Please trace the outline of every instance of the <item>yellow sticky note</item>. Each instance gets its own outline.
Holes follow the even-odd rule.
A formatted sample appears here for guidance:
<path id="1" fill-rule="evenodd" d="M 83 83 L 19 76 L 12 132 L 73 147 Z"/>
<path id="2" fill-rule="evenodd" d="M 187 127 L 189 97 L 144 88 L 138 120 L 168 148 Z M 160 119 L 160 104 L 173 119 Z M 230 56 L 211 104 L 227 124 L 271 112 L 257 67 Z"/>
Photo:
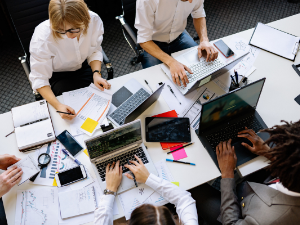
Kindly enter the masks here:
<path id="1" fill-rule="evenodd" d="M 57 183 L 55 178 L 54 177 L 53 186 L 57 186 Z M 58 173 L 57 171 L 56 173 Z"/>
<path id="2" fill-rule="evenodd" d="M 87 150 L 86 148 L 83 152 L 89 157 L 89 155 Z"/>
<path id="3" fill-rule="evenodd" d="M 179 182 L 170 182 L 172 183 L 179 187 Z"/>
<path id="4" fill-rule="evenodd" d="M 94 133 L 93 132 L 98 124 L 98 122 L 90 118 L 87 118 L 83 124 L 82 124 L 81 128 L 86 131 L 90 133 Z"/>

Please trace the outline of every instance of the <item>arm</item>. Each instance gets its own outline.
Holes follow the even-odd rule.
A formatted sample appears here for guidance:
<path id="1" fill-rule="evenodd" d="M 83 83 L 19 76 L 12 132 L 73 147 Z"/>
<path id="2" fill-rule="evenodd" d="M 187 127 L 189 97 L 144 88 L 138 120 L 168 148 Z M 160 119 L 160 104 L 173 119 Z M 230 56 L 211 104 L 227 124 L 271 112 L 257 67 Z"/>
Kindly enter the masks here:
<path id="1" fill-rule="evenodd" d="M 106 89 L 110 89 L 111 85 L 111 84 L 107 82 L 107 80 L 102 78 L 101 73 L 95 72 L 93 75 L 94 84 L 102 91 L 104 91 L 104 87 Z M 96 70 L 101 71 L 101 61 L 95 60 L 91 62 L 90 61 L 90 65 L 93 72 L 94 71 Z"/>
<path id="2" fill-rule="evenodd" d="M 95 210 L 94 214 L 95 218 L 94 223 L 96 225 L 113 225 L 113 207 L 115 196 L 113 195 L 103 195 L 102 197 L 101 195 L 100 203 L 97 209 Z M 112 191 L 116 193 L 122 179 L 122 168 L 123 167 L 119 166 L 119 160 L 116 164 L 115 161 L 112 165 L 108 164 L 106 168 L 106 189 Z"/>
<path id="3" fill-rule="evenodd" d="M 177 212 L 182 223 L 186 225 L 198 225 L 198 219 L 195 201 L 192 197 L 190 193 L 181 189 L 175 185 L 156 176 L 152 174 L 150 174 L 140 158 L 135 156 L 139 163 L 135 161 L 130 161 L 133 165 L 124 165 L 132 172 L 133 172 L 138 182 L 146 184 L 160 194 L 167 200 L 172 203 L 175 204 Z M 129 179 L 133 179 L 130 174 L 125 174 Z"/>

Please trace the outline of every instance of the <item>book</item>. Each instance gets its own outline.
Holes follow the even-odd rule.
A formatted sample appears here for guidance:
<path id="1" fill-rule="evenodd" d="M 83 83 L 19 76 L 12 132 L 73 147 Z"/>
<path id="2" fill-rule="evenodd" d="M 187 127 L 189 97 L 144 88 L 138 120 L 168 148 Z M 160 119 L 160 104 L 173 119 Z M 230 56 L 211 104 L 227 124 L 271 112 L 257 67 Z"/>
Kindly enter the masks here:
<path id="1" fill-rule="evenodd" d="M 33 150 L 42 145 L 50 142 L 56 139 L 48 107 L 46 100 L 42 100 L 31 103 L 17 107 L 12 108 L 13 125 L 14 125 L 18 149 L 22 152 L 27 151 Z"/>
<path id="2" fill-rule="evenodd" d="M 254 31 L 250 40 L 249 44 L 262 49 L 283 57 L 294 61 L 297 53 L 298 51 L 300 38 L 296 36 L 277 29 L 261 23 L 258 23 Z"/>

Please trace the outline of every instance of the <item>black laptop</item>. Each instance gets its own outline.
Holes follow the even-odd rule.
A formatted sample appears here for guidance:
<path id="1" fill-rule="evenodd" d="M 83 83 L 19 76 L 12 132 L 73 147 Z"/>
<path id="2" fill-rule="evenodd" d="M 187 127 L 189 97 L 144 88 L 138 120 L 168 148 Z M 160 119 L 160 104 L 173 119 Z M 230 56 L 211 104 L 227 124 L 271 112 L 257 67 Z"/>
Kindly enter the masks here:
<path id="1" fill-rule="evenodd" d="M 202 107 L 199 128 L 196 132 L 198 135 L 200 140 L 217 166 L 218 166 L 216 151 L 216 146 L 222 141 L 226 141 L 232 138 L 232 143 L 235 147 L 235 151 L 237 156 L 237 166 L 241 165 L 257 156 L 244 147 L 241 143 L 244 142 L 252 146 L 251 142 L 245 138 L 238 138 L 237 136 L 239 131 L 246 129 L 244 128 L 252 129 L 257 133 L 259 130 L 268 128 L 256 110 L 259 98 L 266 78 L 263 78 L 259 80 L 243 87 L 235 90 L 217 98 L 203 104 Z"/>

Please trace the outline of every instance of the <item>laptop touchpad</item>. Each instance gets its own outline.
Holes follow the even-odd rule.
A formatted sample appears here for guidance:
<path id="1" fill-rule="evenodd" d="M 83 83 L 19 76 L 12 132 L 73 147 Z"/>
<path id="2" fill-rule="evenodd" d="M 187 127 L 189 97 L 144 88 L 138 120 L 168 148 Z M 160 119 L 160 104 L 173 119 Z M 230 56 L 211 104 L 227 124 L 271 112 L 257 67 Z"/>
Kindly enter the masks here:
<path id="1" fill-rule="evenodd" d="M 237 158 L 237 166 L 241 165 L 254 158 L 258 156 L 257 155 L 253 153 L 241 144 L 244 143 L 246 143 L 252 147 L 253 146 L 251 142 L 248 139 L 244 138 L 237 138 L 232 141 L 232 146 L 234 146 Z"/>
<path id="2" fill-rule="evenodd" d="M 127 190 L 133 187 L 134 185 L 135 187 L 134 181 L 129 179 L 130 178 L 127 178 L 123 173 L 122 175 L 122 180 L 120 186 L 119 191 L 122 191 Z"/>

